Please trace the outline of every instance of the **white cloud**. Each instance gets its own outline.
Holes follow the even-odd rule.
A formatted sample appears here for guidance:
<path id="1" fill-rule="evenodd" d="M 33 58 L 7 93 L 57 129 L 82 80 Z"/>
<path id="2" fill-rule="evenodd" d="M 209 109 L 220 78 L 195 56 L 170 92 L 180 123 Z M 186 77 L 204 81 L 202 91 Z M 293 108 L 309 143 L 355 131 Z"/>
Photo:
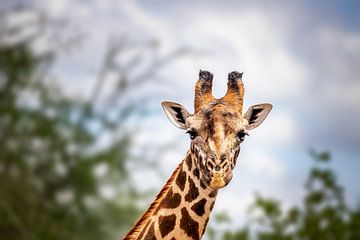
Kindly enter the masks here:
<path id="1" fill-rule="evenodd" d="M 322 26 L 315 31 L 312 44 L 310 64 L 309 68 L 313 71 L 313 77 L 312 88 L 308 90 L 309 94 L 304 99 L 304 106 L 311 106 L 307 111 L 311 113 L 312 121 L 307 122 L 310 127 L 304 134 L 310 141 L 314 145 L 321 145 L 334 151 L 353 151 L 357 149 L 360 141 L 359 127 L 360 115 L 359 109 L 360 95 L 360 87 L 358 70 L 360 63 L 360 33 L 352 30 L 340 28 L 336 26 Z M 344 125 L 344 119 L 352 119 L 348 121 Z"/>
<path id="2" fill-rule="evenodd" d="M 321 60 L 320 67 L 324 67 L 324 73 L 327 73 L 326 78 L 340 84 L 344 85 L 342 81 L 339 80 L 343 79 L 347 82 L 356 81 L 358 80 L 358 74 L 357 68 L 360 63 L 360 33 L 356 32 L 348 31 L 332 27 L 323 27 L 318 30 L 316 38 L 318 45 L 319 49 L 319 56 L 321 56 Z"/>
<path id="3" fill-rule="evenodd" d="M 215 11 L 202 14 L 198 12 L 193 16 L 189 15 L 189 20 L 192 24 L 185 28 L 185 35 L 189 37 L 189 42 L 193 42 L 200 46 L 204 46 L 215 52 L 216 58 L 209 58 L 204 60 L 205 65 L 209 65 L 214 67 L 214 69 L 229 70 L 243 70 L 246 74 L 244 75 L 246 87 L 249 91 L 251 96 L 258 96 L 270 98 L 283 98 L 301 94 L 306 87 L 307 71 L 303 65 L 291 54 L 286 45 L 286 33 L 282 27 L 259 8 L 246 8 L 235 13 L 230 11 L 224 14 Z"/>
<path id="4" fill-rule="evenodd" d="M 347 107 L 354 107 L 354 109 L 358 108 L 359 107 L 360 97 L 360 82 L 355 82 L 343 84 L 339 83 L 326 85 L 322 92 L 322 97 L 323 104 L 328 104 L 333 101 L 336 100 L 336 103 L 340 106 Z M 344 109 L 337 109 L 338 111 L 342 111 Z M 336 96 L 336 99 L 334 97 Z"/>
<path id="5" fill-rule="evenodd" d="M 265 146 L 288 146 L 296 144 L 298 136 L 298 124 L 290 113 L 283 110 L 278 110 L 274 108 L 267 118 L 258 129 L 253 130 L 249 139 L 249 141 L 253 134 L 256 140 L 251 139 L 252 144 L 255 141 L 256 141 L 256 144 L 260 143 Z"/>
<path id="6" fill-rule="evenodd" d="M 319 47 L 319 55 L 321 58 L 320 70 L 324 75 L 323 79 L 319 79 L 322 84 L 322 89 L 319 100 L 325 103 L 333 102 L 335 100 L 339 105 L 353 107 L 357 106 L 360 99 L 360 87 L 358 69 L 360 62 L 360 34 L 358 33 L 327 27 L 328 28 L 323 28 L 318 31 L 317 39 Z M 334 96 L 338 96 L 335 99 Z"/>
<path id="7" fill-rule="evenodd" d="M 120 1 L 118 7 L 127 18 L 127 23 L 131 23 L 135 28 L 133 32 L 140 34 L 144 37 L 150 36 L 151 37 L 155 37 L 160 40 L 161 40 L 163 53 L 176 47 L 177 41 L 173 38 L 174 34 L 172 32 L 168 22 L 163 20 L 162 18 L 150 13 L 145 9 L 136 1 Z"/>
<path id="8" fill-rule="evenodd" d="M 250 150 L 243 153 L 238 163 L 238 167 L 243 169 L 248 172 L 254 175 L 254 177 L 259 176 L 263 177 L 280 178 L 284 174 L 285 170 L 283 165 L 275 158 L 271 154 L 263 152 Z"/>
<path id="9" fill-rule="evenodd" d="M 115 4 L 109 2 L 92 5 L 79 4 L 75 5 L 69 3 L 65 6 L 61 4 L 57 5 L 48 4 L 48 8 L 59 16 L 60 12 L 69 17 L 70 22 L 85 27 L 85 31 L 89 31 L 91 37 L 83 46 L 81 54 L 77 53 L 72 59 L 67 58 L 67 63 L 63 66 L 68 68 L 68 64 L 75 65 L 78 61 L 82 68 L 81 73 L 77 71 L 80 78 L 93 80 L 94 68 L 98 68 L 99 59 L 106 43 L 106 36 L 115 30 L 122 32 L 128 31 L 137 36 L 158 38 L 161 42 L 160 55 L 180 46 L 188 45 L 210 52 L 210 54 L 191 58 L 187 60 L 177 62 L 163 71 L 162 75 L 167 76 L 173 85 L 193 87 L 198 69 L 207 68 L 215 73 L 214 93 L 219 97 L 225 92 L 227 73 L 233 70 L 245 71 L 244 79 L 248 98 L 255 98 L 263 100 L 289 97 L 301 94 L 305 86 L 307 73 L 303 66 L 291 55 L 286 46 L 286 36 L 281 25 L 259 8 L 246 7 L 236 12 L 230 10 L 225 14 L 210 6 L 205 12 L 187 10 L 185 23 L 165 15 L 156 15 L 146 9 L 135 1 L 121 2 Z M 75 82 L 74 87 L 70 92 L 75 92 L 81 89 L 81 83 L 72 79 L 66 82 Z M 184 87 L 182 96 L 186 99 L 192 98 L 192 91 L 184 92 L 188 89 Z M 78 15 L 82 17 L 80 22 L 78 19 Z"/>

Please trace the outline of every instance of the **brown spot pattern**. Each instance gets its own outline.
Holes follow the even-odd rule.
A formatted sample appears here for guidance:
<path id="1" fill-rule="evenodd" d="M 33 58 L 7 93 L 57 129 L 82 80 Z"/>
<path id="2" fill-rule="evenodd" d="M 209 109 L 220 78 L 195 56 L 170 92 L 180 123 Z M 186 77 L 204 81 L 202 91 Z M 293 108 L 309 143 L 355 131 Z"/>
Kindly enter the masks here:
<path id="1" fill-rule="evenodd" d="M 209 195 L 209 197 L 214 198 L 212 197 L 216 197 L 217 193 L 217 191 L 216 190 L 212 191 Z"/>
<path id="2" fill-rule="evenodd" d="M 214 119 L 213 112 L 211 111 L 206 111 L 204 115 L 205 119 L 206 119 L 206 123 L 209 136 L 213 136 L 215 132 L 214 127 Z"/>
<path id="3" fill-rule="evenodd" d="M 186 178 L 187 176 L 185 171 L 181 170 L 178 175 L 176 179 L 176 183 L 181 190 L 182 191 L 184 190 L 186 182 Z"/>
<path id="4" fill-rule="evenodd" d="M 174 208 L 178 207 L 181 201 L 181 197 L 180 194 L 176 193 L 173 192 L 171 188 L 166 195 L 160 207 L 167 208 Z"/>
<path id="5" fill-rule="evenodd" d="M 199 174 L 199 169 L 197 168 L 195 168 L 193 172 L 194 176 L 198 179 L 199 179 L 200 173 Z"/>
<path id="6" fill-rule="evenodd" d="M 199 155 L 198 158 L 200 163 L 203 164 L 203 159 L 201 155 Z"/>
<path id="7" fill-rule="evenodd" d="M 206 189 L 208 187 L 202 182 L 204 181 L 200 180 L 200 184 L 203 189 Z"/>
<path id="8" fill-rule="evenodd" d="M 172 215 L 164 216 L 160 216 L 159 219 L 159 227 L 162 238 L 163 238 L 167 235 L 172 231 L 173 231 L 175 226 L 176 216 L 175 214 L 170 214 Z"/>
<path id="9" fill-rule="evenodd" d="M 204 225 L 202 232 L 202 235 L 204 235 L 207 225 L 208 224 L 209 218 L 207 218 Z"/>
<path id="10" fill-rule="evenodd" d="M 229 135 L 232 131 L 233 133 L 233 130 L 230 125 L 225 123 L 224 126 L 224 131 L 225 135 Z"/>
<path id="11" fill-rule="evenodd" d="M 199 156 L 199 152 L 197 148 L 194 147 L 194 153 L 197 158 Z"/>
<path id="12" fill-rule="evenodd" d="M 139 232 L 141 232 L 144 228 L 148 221 L 151 216 L 156 215 L 157 212 L 161 207 L 163 200 L 171 187 L 171 186 L 175 180 L 178 173 L 182 167 L 183 166 L 183 162 L 181 162 L 175 170 L 164 186 L 156 197 L 157 198 L 153 201 L 148 209 L 141 217 L 130 231 L 125 235 L 124 239 L 128 240 L 133 239 L 137 237 Z"/>
<path id="13" fill-rule="evenodd" d="M 200 239 L 199 232 L 199 223 L 193 220 L 187 211 L 185 207 L 184 207 L 181 209 L 182 217 L 180 221 L 180 228 L 183 229 L 186 234 L 190 237 L 195 240 L 199 240 Z"/>
<path id="14" fill-rule="evenodd" d="M 190 148 L 191 152 L 194 152 L 194 145 L 195 144 L 191 143 Z"/>
<path id="15" fill-rule="evenodd" d="M 202 216 L 205 212 L 205 206 L 206 202 L 207 202 L 205 198 L 202 199 L 193 205 L 191 208 L 198 216 Z"/>
<path id="16" fill-rule="evenodd" d="M 236 151 L 234 157 L 232 160 L 232 168 L 233 170 L 236 164 L 238 155 L 239 155 L 240 149 L 239 149 L 237 150 Z"/>
<path id="17" fill-rule="evenodd" d="M 214 206 L 215 202 L 215 201 L 213 201 L 210 206 L 210 210 L 211 212 Z"/>
<path id="18" fill-rule="evenodd" d="M 144 238 L 144 240 L 156 240 L 154 225 L 154 224 L 153 222 L 149 229 L 147 233 Z"/>
<path id="19" fill-rule="evenodd" d="M 193 201 L 194 200 L 198 197 L 199 193 L 198 189 L 195 184 L 193 180 L 189 177 L 188 178 L 189 186 L 189 190 L 185 197 L 185 200 L 189 202 Z"/>
<path id="20" fill-rule="evenodd" d="M 189 171 L 191 171 L 192 167 L 192 159 L 190 154 L 189 154 L 186 159 L 186 163 Z"/>

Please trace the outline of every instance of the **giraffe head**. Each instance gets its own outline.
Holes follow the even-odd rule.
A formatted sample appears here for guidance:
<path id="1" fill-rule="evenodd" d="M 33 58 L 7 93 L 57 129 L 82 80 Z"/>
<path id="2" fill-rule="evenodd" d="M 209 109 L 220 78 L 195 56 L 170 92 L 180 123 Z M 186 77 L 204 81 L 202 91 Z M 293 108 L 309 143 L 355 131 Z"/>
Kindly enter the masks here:
<path id="1" fill-rule="evenodd" d="M 244 86 L 242 80 L 242 73 L 234 72 L 229 73 L 228 78 L 228 89 L 226 95 L 219 99 L 214 98 L 212 94 L 212 85 L 213 75 L 207 71 L 200 71 L 198 80 L 195 89 L 194 114 L 190 114 L 183 105 L 172 102 L 163 102 L 162 105 L 167 116 L 172 123 L 179 128 L 184 130 L 190 135 L 191 143 L 191 152 L 197 160 L 196 165 L 199 171 L 201 181 L 206 185 L 213 189 L 218 189 L 227 185 L 232 178 L 232 171 L 236 164 L 236 160 L 239 154 L 241 145 L 249 131 L 259 126 L 264 120 L 272 108 L 272 105 L 267 103 L 252 105 L 243 115 L 243 102 Z"/>

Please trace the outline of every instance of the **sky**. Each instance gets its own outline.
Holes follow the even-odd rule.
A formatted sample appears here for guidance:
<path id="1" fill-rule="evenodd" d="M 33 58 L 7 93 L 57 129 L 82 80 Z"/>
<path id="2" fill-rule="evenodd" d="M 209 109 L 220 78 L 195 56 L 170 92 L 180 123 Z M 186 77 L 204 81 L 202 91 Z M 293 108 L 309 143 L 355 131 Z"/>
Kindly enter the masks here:
<path id="1" fill-rule="evenodd" d="M 157 39 L 160 44 L 159 51 L 161 57 L 177 49 L 185 47 L 193 50 L 194 54 L 180 58 L 161 70 L 157 75 L 166 81 L 166 91 L 159 83 L 148 86 L 147 92 L 155 92 L 159 102 L 152 115 L 142 119 L 139 126 L 142 130 L 135 137 L 134 152 L 138 146 L 176 142 L 176 146 L 170 149 L 158 159 L 163 177 L 159 178 L 149 173 L 150 182 L 144 182 L 144 172 L 133 172 L 135 181 L 144 189 L 162 185 L 185 154 L 189 144 L 188 137 L 168 122 L 160 106 L 160 101 L 167 100 L 175 101 L 185 105 L 189 111 L 193 112 L 193 92 L 199 69 L 208 70 L 214 73 L 214 95 L 219 98 L 225 93 L 227 73 L 235 70 L 244 72 L 245 96 L 244 109 L 261 102 L 271 102 L 274 107 L 268 118 L 260 127 L 253 131 L 243 144 L 238 163 L 231 184 L 220 192 L 214 211 L 228 211 L 237 226 L 243 224 L 247 208 L 253 199 L 256 191 L 266 196 L 279 198 L 286 206 L 299 203 L 303 193 L 303 185 L 312 162 L 308 154 L 308 149 L 329 150 L 333 157 L 332 165 L 338 174 L 339 182 L 347 187 L 346 197 L 352 205 L 360 202 L 359 172 L 360 168 L 360 82 L 358 69 L 360 65 L 360 3 L 356 1 L 285 1 L 245 1 L 113 1 L 105 0 L 83 1 L 56 1 L 38 0 L 31 5 L 47 13 L 51 19 L 67 21 L 68 25 L 60 35 L 69 36 L 75 33 L 82 33 L 87 37 L 79 46 L 60 56 L 52 72 L 61 80 L 70 95 L 85 97 L 93 86 L 106 46 L 111 36 L 126 33 L 134 39 L 146 40 Z"/>

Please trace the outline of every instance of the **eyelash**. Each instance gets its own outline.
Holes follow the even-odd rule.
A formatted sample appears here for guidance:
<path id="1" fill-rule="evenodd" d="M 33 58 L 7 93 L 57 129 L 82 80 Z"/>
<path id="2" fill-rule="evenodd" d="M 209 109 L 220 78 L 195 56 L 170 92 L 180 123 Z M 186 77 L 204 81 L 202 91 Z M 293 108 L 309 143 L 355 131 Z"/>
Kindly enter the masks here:
<path id="1" fill-rule="evenodd" d="M 237 136 L 241 142 L 245 140 L 245 136 L 249 136 L 250 135 L 246 132 L 242 131 L 240 131 Z"/>
<path id="2" fill-rule="evenodd" d="M 192 130 L 187 130 L 186 133 L 190 135 L 190 139 L 193 140 L 198 136 L 196 135 L 198 135 L 196 131 Z"/>
<path id="3" fill-rule="evenodd" d="M 249 136 L 250 135 L 246 132 L 242 131 L 240 132 L 239 132 L 237 136 L 241 142 L 245 140 L 245 136 Z M 198 135 L 196 131 L 194 130 L 187 130 L 186 133 L 189 134 L 191 140 L 194 140 L 197 136 Z"/>

